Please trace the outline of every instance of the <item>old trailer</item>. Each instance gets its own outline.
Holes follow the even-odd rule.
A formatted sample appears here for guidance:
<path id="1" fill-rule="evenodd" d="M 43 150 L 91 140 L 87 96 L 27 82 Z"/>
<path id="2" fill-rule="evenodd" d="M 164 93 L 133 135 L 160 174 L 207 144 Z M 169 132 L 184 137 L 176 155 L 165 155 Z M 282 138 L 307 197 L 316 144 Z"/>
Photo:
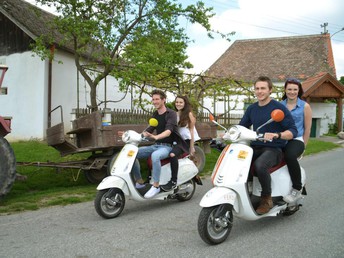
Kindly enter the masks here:
<path id="1" fill-rule="evenodd" d="M 59 151 L 61 156 L 65 156 L 80 153 L 90 153 L 89 157 L 85 160 L 62 162 L 18 162 L 17 165 L 22 166 L 26 166 L 53 167 L 57 169 L 71 168 L 72 169 L 81 169 L 84 173 L 88 181 L 92 183 L 98 183 L 109 174 L 107 166 L 116 153 L 120 151 L 124 144 L 118 135 L 118 131 L 135 130 L 133 131 L 142 132 L 147 127 L 147 123 L 143 124 L 111 124 L 106 116 L 109 116 L 103 111 L 96 111 L 82 116 L 72 121 L 71 130 L 65 132 L 65 125 L 63 121 L 63 111 L 61 106 L 58 106 L 50 112 L 55 112 L 60 111 L 61 121 L 53 126 L 49 127 L 46 132 L 46 136 L 47 144 Z M 201 139 L 197 142 L 197 146 L 195 146 L 196 152 L 193 160 L 199 169 L 199 172 L 203 170 L 205 163 L 205 153 L 210 151 L 210 141 L 216 137 L 216 126 L 207 122 L 197 122 L 196 127 Z"/>

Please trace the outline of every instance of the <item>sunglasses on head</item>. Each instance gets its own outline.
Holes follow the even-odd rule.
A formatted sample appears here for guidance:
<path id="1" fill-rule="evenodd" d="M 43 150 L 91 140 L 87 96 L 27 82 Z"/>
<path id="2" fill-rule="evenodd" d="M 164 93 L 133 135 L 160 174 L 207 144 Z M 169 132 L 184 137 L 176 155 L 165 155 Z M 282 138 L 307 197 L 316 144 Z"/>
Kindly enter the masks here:
<path id="1" fill-rule="evenodd" d="M 294 78 L 288 78 L 286 81 L 286 83 L 294 83 L 299 85 L 301 83 L 298 79 Z"/>

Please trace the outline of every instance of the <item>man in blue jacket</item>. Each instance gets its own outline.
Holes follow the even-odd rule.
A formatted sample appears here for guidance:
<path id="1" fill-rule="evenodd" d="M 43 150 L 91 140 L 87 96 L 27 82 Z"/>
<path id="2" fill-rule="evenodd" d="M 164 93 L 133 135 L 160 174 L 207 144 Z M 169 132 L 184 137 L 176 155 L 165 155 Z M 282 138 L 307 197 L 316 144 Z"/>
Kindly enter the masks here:
<path id="1" fill-rule="evenodd" d="M 271 118 L 271 112 L 276 109 L 281 109 L 285 114 L 285 118 L 280 122 L 273 122 L 259 129 L 259 133 L 264 135 L 265 141 L 254 141 L 250 144 L 254 151 L 253 156 L 253 167 L 262 188 L 260 204 L 256 210 L 257 214 L 264 214 L 270 211 L 273 206 L 271 194 L 271 179 L 269 169 L 278 164 L 282 158 L 282 150 L 288 141 L 297 136 L 297 129 L 291 114 L 289 110 L 283 105 L 270 97 L 272 90 L 272 82 L 267 76 L 261 76 L 254 82 L 254 90 L 258 101 L 249 106 L 239 124 L 248 128 L 253 125 L 253 130 L 255 130 Z"/>

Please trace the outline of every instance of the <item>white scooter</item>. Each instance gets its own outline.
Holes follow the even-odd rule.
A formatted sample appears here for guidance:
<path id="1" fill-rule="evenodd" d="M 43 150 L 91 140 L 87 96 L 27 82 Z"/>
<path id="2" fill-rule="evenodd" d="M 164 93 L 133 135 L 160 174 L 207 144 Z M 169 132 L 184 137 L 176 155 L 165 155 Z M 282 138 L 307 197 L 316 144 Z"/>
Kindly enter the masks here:
<path id="1" fill-rule="evenodd" d="M 286 164 L 281 164 L 271 169 L 271 182 L 272 194 L 274 206 L 268 213 L 262 215 L 258 215 L 255 210 L 259 204 L 261 193 L 261 186 L 256 176 L 253 177 L 253 184 L 252 189 L 247 181 L 250 170 L 253 153 L 250 142 L 254 140 L 263 140 L 263 135 L 259 135 L 255 132 L 239 125 L 233 126 L 228 130 L 220 125 L 216 121 L 212 121 L 226 130 L 223 139 L 232 141 L 232 144 L 226 146 L 219 157 L 212 174 L 211 179 L 214 187 L 205 194 L 200 203 L 202 209 L 199 215 L 198 224 L 198 232 L 203 241 L 209 244 L 219 244 L 226 240 L 230 233 L 233 223 L 233 215 L 246 220 L 257 220 L 266 217 L 280 215 L 290 215 L 296 212 L 302 204 L 305 193 L 306 195 L 305 187 L 303 187 L 302 198 L 295 203 L 289 204 L 283 201 L 283 197 L 290 193 L 292 188 L 292 184 Z M 271 119 L 264 124 L 258 129 L 274 121 L 278 122 L 284 120 L 284 113 L 280 110 L 274 110 L 271 115 Z M 305 185 L 305 170 L 301 168 L 303 186 Z"/>
<path id="2" fill-rule="evenodd" d="M 131 171 L 135 162 L 139 162 L 136 158 L 138 151 L 138 145 L 143 142 L 148 141 L 143 135 L 131 130 L 127 130 L 122 136 L 122 140 L 125 144 L 121 151 L 115 155 L 109 163 L 110 176 L 104 178 L 97 188 L 98 191 L 94 203 L 97 213 L 104 218 L 108 219 L 117 217 L 123 211 L 125 204 L 125 195 L 137 201 L 157 200 L 176 199 L 180 201 L 190 200 L 194 194 L 196 188 L 196 184 L 202 184 L 200 179 L 197 175 L 199 171 L 194 162 L 187 157 L 179 159 L 179 167 L 177 184 L 177 188 L 166 192 L 161 190 L 159 194 L 150 199 L 144 198 L 144 194 L 148 191 L 153 183 L 152 178 L 149 185 L 148 183 L 145 188 L 135 189 L 135 183 Z M 170 164 L 168 163 L 161 167 L 160 185 L 164 185 L 171 179 L 171 171 Z M 156 119 L 150 119 L 150 125 L 156 127 L 158 123 Z"/>

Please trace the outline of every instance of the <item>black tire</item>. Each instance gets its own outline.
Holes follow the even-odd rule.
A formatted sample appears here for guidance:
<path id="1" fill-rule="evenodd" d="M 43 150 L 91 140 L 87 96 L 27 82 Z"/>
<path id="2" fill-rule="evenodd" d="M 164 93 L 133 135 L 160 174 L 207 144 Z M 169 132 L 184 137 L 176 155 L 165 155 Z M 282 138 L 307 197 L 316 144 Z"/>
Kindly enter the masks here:
<path id="1" fill-rule="evenodd" d="M 203 171 L 205 164 L 206 159 L 205 154 L 202 148 L 196 145 L 195 146 L 195 153 L 193 157 L 192 156 L 192 161 L 194 162 L 197 167 L 199 172 Z"/>
<path id="2" fill-rule="evenodd" d="M 299 205 L 294 205 L 296 206 L 291 206 L 287 207 L 287 209 L 281 214 L 284 216 L 290 216 L 292 215 L 299 210 Z"/>
<path id="3" fill-rule="evenodd" d="M 100 168 L 102 169 L 96 170 L 98 169 L 83 170 L 84 172 L 84 174 L 88 182 L 92 184 L 99 184 L 107 175 L 107 168 L 105 167 Z"/>
<path id="4" fill-rule="evenodd" d="M 232 206 L 228 204 L 220 205 L 211 207 L 203 208 L 200 213 L 198 221 L 198 230 L 199 234 L 203 241 L 210 245 L 214 245 L 219 244 L 225 241 L 229 235 L 232 228 L 233 223 L 233 219 Z"/>
<path id="5" fill-rule="evenodd" d="M 94 202 L 95 208 L 98 214 L 102 217 L 107 219 L 111 219 L 116 217 L 120 215 L 124 208 L 125 204 L 125 197 L 122 191 L 118 188 L 110 188 L 112 189 L 107 189 L 98 191 Z"/>
<path id="6" fill-rule="evenodd" d="M 191 187 L 191 191 L 184 193 L 178 194 L 177 192 L 176 199 L 179 201 L 186 201 L 190 200 L 193 196 L 195 192 L 196 188 L 196 185 L 194 180 L 189 180 L 189 181 L 184 183 L 184 184 L 179 187 L 182 187 L 188 185 L 188 187 Z"/>
<path id="7" fill-rule="evenodd" d="M 14 153 L 12 148 L 6 139 L 2 137 L 0 137 L 0 198 L 3 198 L 6 194 L 10 192 L 11 189 L 16 178 L 16 161 Z"/>

